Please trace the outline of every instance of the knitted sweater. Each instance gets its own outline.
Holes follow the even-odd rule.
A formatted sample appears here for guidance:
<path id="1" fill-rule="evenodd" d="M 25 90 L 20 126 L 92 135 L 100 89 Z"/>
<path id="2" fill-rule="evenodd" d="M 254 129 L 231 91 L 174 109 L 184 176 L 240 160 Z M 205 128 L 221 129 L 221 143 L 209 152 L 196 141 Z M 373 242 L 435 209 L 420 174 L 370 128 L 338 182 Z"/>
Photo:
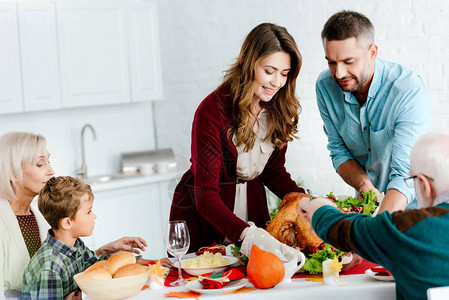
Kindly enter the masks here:
<path id="1" fill-rule="evenodd" d="M 317 210 L 313 216 L 312 223 L 314 229 L 320 238 L 343 251 L 353 251 L 374 263 L 380 264 L 392 273 L 395 279 L 397 299 L 427 299 L 426 292 L 428 288 L 449 285 L 449 250 L 449 236 L 447 232 L 449 225 L 449 203 L 442 203 L 437 206 L 419 209 L 412 209 L 393 213 L 385 212 L 374 217 L 358 214 L 343 214 L 333 207 L 329 206 L 324 206 Z"/>

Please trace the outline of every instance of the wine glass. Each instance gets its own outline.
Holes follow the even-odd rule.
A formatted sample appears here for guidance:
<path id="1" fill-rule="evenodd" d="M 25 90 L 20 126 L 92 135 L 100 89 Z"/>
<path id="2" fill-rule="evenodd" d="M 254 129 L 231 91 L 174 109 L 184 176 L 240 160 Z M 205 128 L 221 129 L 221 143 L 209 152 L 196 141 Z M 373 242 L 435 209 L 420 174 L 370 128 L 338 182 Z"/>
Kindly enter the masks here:
<path id="1" fill-rule="evenodd" d="M 188 282 L 182 278 L 181 265 L 181 258 L 185 255 L 189 248 L 190 244 L 190 238 L 186 222 L 182 220 L 177 220 L 173 221 L 169 221 L 168 226 L 167 233 L 165 239 L 165 243 L 167 251 L 178 260 L 178 279 L 170 284 L 172 286 L 183 286 Z"/>

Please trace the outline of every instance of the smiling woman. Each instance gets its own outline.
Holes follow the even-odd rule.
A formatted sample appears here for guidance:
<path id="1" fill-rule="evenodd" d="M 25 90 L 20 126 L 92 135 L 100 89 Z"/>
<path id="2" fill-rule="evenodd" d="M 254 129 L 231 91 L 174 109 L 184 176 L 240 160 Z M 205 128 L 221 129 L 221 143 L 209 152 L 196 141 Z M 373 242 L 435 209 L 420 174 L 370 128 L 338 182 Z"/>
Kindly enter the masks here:
<path id="1" fill-rule="evenodd" d="M 254 100 L 251 107 L 251 111 L 256 117 L 262 109 L 260 102 L 269 102 L 272 98 L 286 83 L 291 61 L 289 54 L 280 50 L 271 54 L 261 60 L 256 69 L 255 75 L 256 81 L 254 95 L 255 102 Z"/>
<path id="2" fill-rule="evenodd" d="M 296 185 L 284 167 L 287 143 L 295 138 L 300 106 L 295 94 L 296 79 L 301 67 L 301 55 L 294 40 L 284 27 L 268 23 L 264 23 L 255 27 L 247 36 L 242 46 L 239 56 L 225 73 L 223 83 L 202 102 L 196 111 L 192 131 L 192 165 L 182 178 L 175 191 L 169 220 L 185 220 L 188 225 L 191 239 L 190 251 L 215 243 L 236 243 L 244 238 L 250 221 L 263 228 L 269 219 L 264 185 L 281 198 L 289 192 L 301 192 L 305 191 Z M 277 241 L 272 241 L 281 249 Z"/>

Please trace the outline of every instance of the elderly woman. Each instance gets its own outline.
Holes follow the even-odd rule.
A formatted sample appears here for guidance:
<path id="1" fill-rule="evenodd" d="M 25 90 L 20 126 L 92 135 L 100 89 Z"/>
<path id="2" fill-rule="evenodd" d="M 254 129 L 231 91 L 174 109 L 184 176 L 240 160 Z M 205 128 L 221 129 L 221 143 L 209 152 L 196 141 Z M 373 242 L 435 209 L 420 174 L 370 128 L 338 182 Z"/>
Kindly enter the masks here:
<path id="1" fill-rule="evenodd" d="M 17 294 L 21 289 L 23 272 L 30 259 L 39 248 L 47 235 L 48 225 L 37 209 L 31 208 L 31 203 L 35 197 L 54 173 L 49 161 L 49 154 L 46 148 L 46 139 L 42 136 L 29 133 L 13 132 L 0 136 L 0 264 L 0 297 Z M 139 253 L 139 249 L 144 250 L 147 244 L 142 238 L 134 237 L 123 237 L 96 250 L 97 255 L 109 255 L 120 250 L 124 250 Z"/>

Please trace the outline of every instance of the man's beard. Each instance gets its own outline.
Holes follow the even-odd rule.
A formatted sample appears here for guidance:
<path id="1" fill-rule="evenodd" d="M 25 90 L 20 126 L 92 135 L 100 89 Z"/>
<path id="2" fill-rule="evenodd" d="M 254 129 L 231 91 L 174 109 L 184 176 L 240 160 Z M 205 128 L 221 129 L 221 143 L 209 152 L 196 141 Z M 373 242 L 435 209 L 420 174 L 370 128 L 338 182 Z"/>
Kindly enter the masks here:
<path id="1" fill-rule="evenodd" d="M 368 79 L 368 75 L 364 75 L 360 81 L 356 76 L 351 76 L 351 78 L 355 80 L 356 84 L 355 88 L 349 89 L 347 87 L 343 87 L 340 83 L 338 79 L 334 76 L 334 79 L 343 91 L 348 92 L 354 92 L 358 90 L 367 80 Z M 340 79 L 345 79 L 343 78 L 342 78 Z"/>

